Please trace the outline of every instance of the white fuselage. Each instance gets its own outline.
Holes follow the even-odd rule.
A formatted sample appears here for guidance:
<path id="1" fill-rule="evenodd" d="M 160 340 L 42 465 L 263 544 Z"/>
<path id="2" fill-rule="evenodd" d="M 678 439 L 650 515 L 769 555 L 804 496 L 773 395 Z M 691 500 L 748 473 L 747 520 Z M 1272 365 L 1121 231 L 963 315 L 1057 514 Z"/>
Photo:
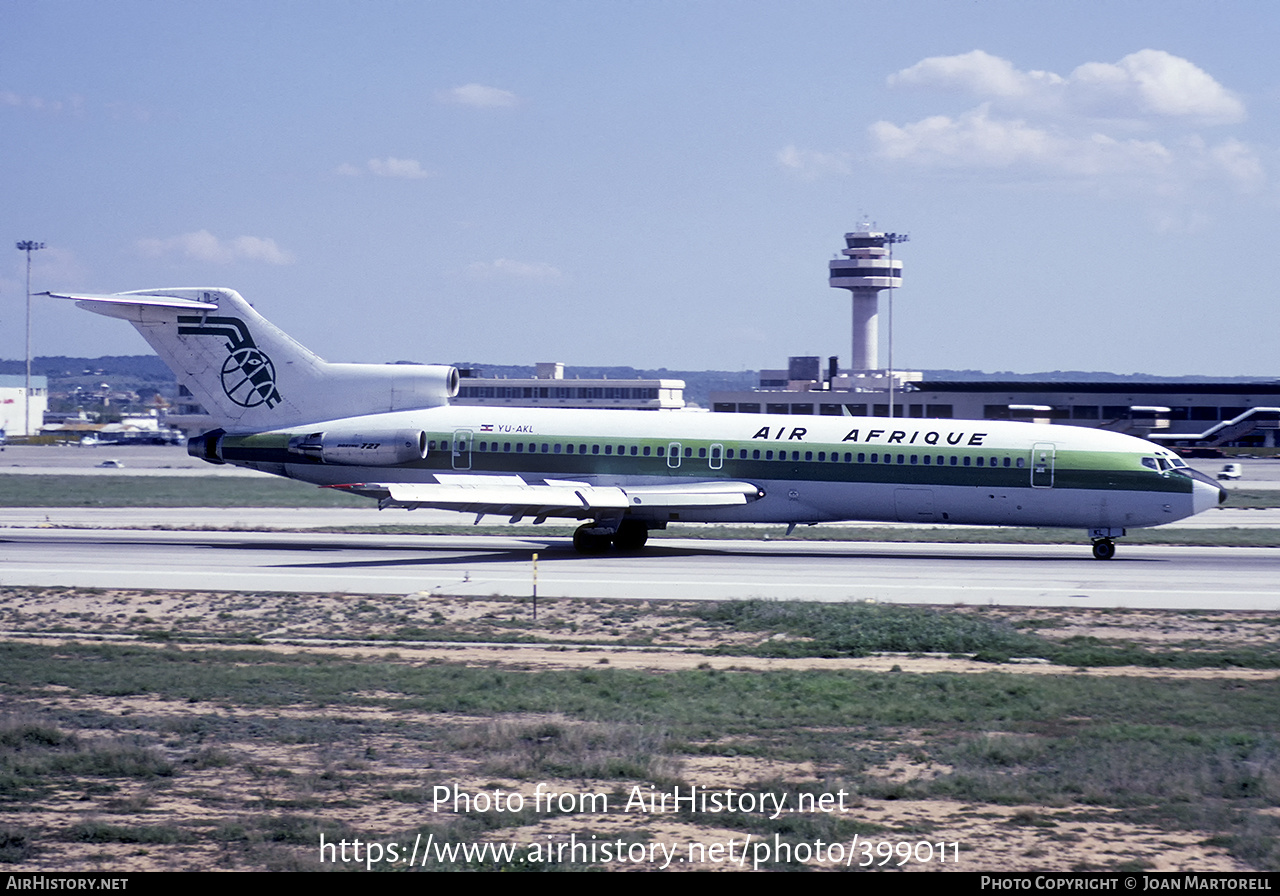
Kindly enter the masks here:
<path id="1" fill-rule="evenodd" d="M 1219 502 L 1217 486 L 1193 478 L 1169 450 L 1129 436 L 1087 428 L 992 421 L 782 416 L 730 414 L 443 407 L 330 421 L 280 432 L 279 438 L 305 431 L 342 427 L 378 431 L 422 430 L 431 446 L 420 461 L 388 465 L 314 463 L 269 451 L 241 457 L 228 449 L 226 461 L 322 485 L 380 482 L 481 481 L 479 477 L 518 477 L 528 484 L 568 482 L 621 487 L 731 480 L 758 484 L 764 496 L 741 506 L 685 509 L 663 513 L 663 519 L 740 522 L 905 521 L 922 523 L 1123 528 L 1154 526 L 1182 519 Z M 658 521 L 638 509 L 628 515 Z"/>

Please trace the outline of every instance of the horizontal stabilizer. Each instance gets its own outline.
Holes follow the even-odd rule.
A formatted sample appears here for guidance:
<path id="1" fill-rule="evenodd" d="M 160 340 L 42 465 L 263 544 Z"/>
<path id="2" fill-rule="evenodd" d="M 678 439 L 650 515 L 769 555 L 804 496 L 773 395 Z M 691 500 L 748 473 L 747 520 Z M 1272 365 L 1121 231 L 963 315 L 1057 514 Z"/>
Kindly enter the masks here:
<path id="1" fill-rule="evenodd" d="M 211 311 L 217 310 L 217 303 L 156 294 L 129 293 L 115 294 L 78 294 L 46 292 L 39 294 L 55 298 L 72 300 L 80 303 L 137 306 L 190 310 Z"/>

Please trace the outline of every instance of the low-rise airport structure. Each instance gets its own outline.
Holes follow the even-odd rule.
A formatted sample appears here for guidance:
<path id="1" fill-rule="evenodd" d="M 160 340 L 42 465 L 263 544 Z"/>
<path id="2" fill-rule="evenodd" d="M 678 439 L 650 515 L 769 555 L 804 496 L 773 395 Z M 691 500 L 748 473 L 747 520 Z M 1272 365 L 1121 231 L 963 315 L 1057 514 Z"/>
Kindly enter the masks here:
<path id="1" fill-rule="evenodd" d="M 536 365 L 536 375 L 531 378 L 488 378 L 463 374 L 457 395 L 451 403 L 458 406 L 592 408 L 643 410 L 671 410 L 684 408 L 684 381 L 676 379 L 565 379 L 564 364 L 557 362 L 544 362 Z"/>
<path id="2" fill-rule="evenodd" d="M 0 433 L 8 437 L 25 436 L 38 432 L 42 424 L 48 404 L 48 385 L 46 376 L 31 376 L 30 394 L 28 395 L 25 375 L 0 375 Z"/>

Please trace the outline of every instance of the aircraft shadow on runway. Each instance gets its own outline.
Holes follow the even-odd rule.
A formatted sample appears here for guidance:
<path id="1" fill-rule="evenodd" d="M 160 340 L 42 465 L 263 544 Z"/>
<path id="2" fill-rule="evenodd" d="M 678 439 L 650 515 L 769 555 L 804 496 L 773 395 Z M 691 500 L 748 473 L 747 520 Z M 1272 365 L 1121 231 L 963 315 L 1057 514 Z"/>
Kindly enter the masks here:
<path id="1" fill-rule="evenodd" d="M 300 540 L 278 537 L 267 540 L 201 541 L 195 532 L 163 539 L 116 539 L 111 544 L 153 547 L 198 547 L 204 550 L 312 554 L 337 554 L 357 550 L 364 553 L 396 553 L 397 557 L 286 563 L 263 563 L 264 568 L 343 569 L 446 566 L 460 562 L 492 564 L 526 563 L 535 551 L 543 562 L 559 564 L 619 560 L 656 560 L 712 556 L 790 560 L 846 559 L 852 562 L 878 560 L 913 562 L 924 560 L 982 563 L 996 562 L 1089 564 L 1091 568 L 1100 568 L 1082 544 L 1077 555 L 1041 555 L 1003 550 L 1000 544 L 976 554 L 957 550 L 956 544 L 902 543 L 894 550 L 886 550 L 882 544 L 846 542 L 839 549 L 831 549 L 832 542 L 744 542 L 707 541 L 675 545 L 662 538 L 651 542 L 641 551 L 585 555 L 575 551 L 569 538 L 520 538 L 528 547 L 511 547 L 511 538 L 476 536 L 502 545 L 439 543 L 443 540 L 471 541 L 471 536 L 440 536 L 432 542 L 412 545 L 381 543 L 344 543 L 339 535 L 326 541 Z M 1122 553 L 1109 563 L 1163 563 L 1176 558 Z M 31 538 L 0 539 L 0 545 L 8 541 L 30 543 Z"/>
<path id="2" fill-rule="evenodd" d="M 801 560 L 844 559 L 852 561 L 881 560 L 912 562 L 922 560 L 961 561 L 965 562 L 1085 563 L 1096 569 L 1097 562 L 1082 548 L 1079 556 L 1039 556 L 996 550 L 976 555 L 952 550 L 946 545 L 909 545 L 913 549 L 902 552 L 886 551 L 880 546 L 816 552 L 799 549 L 777 549 L 774 541 L 766 551 L 745 543 L 740 547 L 708 544 L 704 547 L 671 546 L 652 543 L 640 552 L 611 552 L 595 555 L 584 555 L 575 551 L 569 541 L 556 539 L 532 544 L 527 549 L 471 547 L 428 545 L 407 549 L 403 546 L 360 546 L 361 551 L 421 552 L 421 556 L 368 560 L 338 560 L 276 564 L 273 568 L 332 569 L 384 568 L 450 565 L 462 562 L 492 564 L 525 563 L 535 551 L 541 562 L 585 564 L 600 560 L 697 558 L 707 556 Z M 1160 557 L 1131 556 L 1111 562 L 1162 562 Z M 273 549 L 315 550 L 314 546 L 300 545 L 272 545 Z M 344 550 L 340 547 L 324 546 L 322 550 Z M 444 551 L 448 556 L 431 556 Z"/>

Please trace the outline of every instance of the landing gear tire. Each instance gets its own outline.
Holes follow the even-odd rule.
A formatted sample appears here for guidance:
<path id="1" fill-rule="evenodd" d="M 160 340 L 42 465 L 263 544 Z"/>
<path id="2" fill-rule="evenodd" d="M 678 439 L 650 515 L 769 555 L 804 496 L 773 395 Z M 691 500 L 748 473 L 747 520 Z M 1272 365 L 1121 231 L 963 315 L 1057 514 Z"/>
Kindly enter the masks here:
<path id="1" fill-rule="evenodd" d="M 1096 560 L 1109 560 L 1113 558 L 1115 553 L 1116 547 L 1114 541 L 1108 538 L 1093 541 L 1093 555 Z"/>
<path id="2" fill-rule="evenodd" d="M 575 530 L 573 537 L 574 549 L 580 553 L 594 555 L 603 553 L 607 551 L 612 540 L 612 536 L 608 534 L 600 534 L 590 531 L 596 527 L 591 523 L 581 526 Z"/>
<path id="3" fill-rule="evenodd" d="M 641 550 L 646 545 L 648 534 L 648 528 L 644 523 L 637 520 L 623 520 L 613 538 L 613 544 L 618 551 L 625 552 L 633 552 Z"/>

